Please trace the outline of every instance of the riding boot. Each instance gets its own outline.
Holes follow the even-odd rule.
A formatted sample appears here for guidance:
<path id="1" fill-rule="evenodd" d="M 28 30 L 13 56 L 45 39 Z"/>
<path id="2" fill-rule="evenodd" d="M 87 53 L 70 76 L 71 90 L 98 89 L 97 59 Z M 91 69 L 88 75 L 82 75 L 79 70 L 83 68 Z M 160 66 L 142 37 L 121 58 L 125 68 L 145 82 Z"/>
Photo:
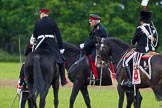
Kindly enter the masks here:
<path id="1" fill-rule="evenodd" d="M 61 85 L 63 86 L 67 84 L 68 82 L 65 76 L 65 72 L 64 65 L 62 62 L 60 65 L 59 63 L 59 71 L 61 79 Z"/>
<path id="2" fill-rule="evenodd" d="M 121 83 L 122 87 L 123 86 L 131 87 L 132 86 L 132 82 L 131 71 L 129 66 L 127 66 L 126 65 L 125 70 L 127 73 L 128 79 L 127 80 L 123 80 Z"/>
<path id="3" fill-rule="evenodd" d="M 91 68 L 93 75 L 91 76 L 95 75 L 93 76 L 95 77 L 91 77 L 90 80 L 99 80 L 99 78 L 96 65 L 95 66 L 95 62 L 92 58 L 92 55 L 90 55 L 89 58 L 90 58 L 90 62 Z"/>

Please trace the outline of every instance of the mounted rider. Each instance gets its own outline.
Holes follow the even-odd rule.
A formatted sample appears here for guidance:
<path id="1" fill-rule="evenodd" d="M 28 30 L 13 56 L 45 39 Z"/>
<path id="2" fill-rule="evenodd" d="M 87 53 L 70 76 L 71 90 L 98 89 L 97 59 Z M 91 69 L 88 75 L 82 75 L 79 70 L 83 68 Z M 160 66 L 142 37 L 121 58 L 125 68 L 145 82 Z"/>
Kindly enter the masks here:
<path id="1" fill-rule="evenodd" d="M 157 31 L 153 24 L 151 20 L 152 20 L 152 12 L 150 11 L 146 11 L 142 10 L 140 13 L 140 19 L 139 17 L 140 22 L 140 26 L 137 27 L 135 33 L 135 34 L 131 42 L 132 45 L 136 46 L 136 48 L 134 52 L 132 53 L 134 54 L 129 55 L 129 56 L 124 62 L 124 66 L 128 76 L 128 79 L 127 80 L 123 80 L 121 83 L 121 85 L 130 87 L 132 84 L 132 73 L 130 67 L 131 65 L 132 67 L 132 61 L 130 64 L 130 62 L 137 54 L 142 56 L 142 54 L 145 54 L 151 51 L 156 51 L 156 50 L 159 45 L 159 40 Z"/>
<path id="2" fill-rule="evenodd" d="M 65 75 L 64 63 L 63 56 L 64 50 L 63 43 L 61 35 L 61 33 L 56 22 L 48 17 L 48 14 L 50 10 L 48 9 L 43 8 L 39 10 L 40 14 L 40 20 L 36 22 L 34 28 L 33 32 L 33 36 L 31 37 L 31 41 L 36 40 L 36 43 L 34 45 L 34 49 L 32 50 L 38 50 L 36 49 L 43 48 L 48 49 L 51 53 L 56 59 L 56 63 L 57 62 L 59 66 L 59 70 L 61 78 L 61 85 L 63 85 L 67 84 L 67 81 Z"/>
<path id="3" fill-rule="evenodd" d="M 92 71 L 96 80 L 97 79 L 99 78 L 97 71 L 96 64 L 95 66 L 96 52 L 96 46 L 95 46 L 97 42 L 97 38 L 96 37 L 106 38 L 108 36 L 105 28 L 100 22 L 101 20 L 100 16 L 99 16 L 95 14 L 90 14 L 89 21 L 91 27 L 92 25 L 93 29 L 90 34 L 89 40 L 88 40 L 85 42 L 81 44 L 80 43 L 80 48 L 83 49 L 85 50 L 83 51 L 85 51 L 87 55 L 89 55 L 91 67 Z M 95 78 L 89 78 L 93 80 Z"/>

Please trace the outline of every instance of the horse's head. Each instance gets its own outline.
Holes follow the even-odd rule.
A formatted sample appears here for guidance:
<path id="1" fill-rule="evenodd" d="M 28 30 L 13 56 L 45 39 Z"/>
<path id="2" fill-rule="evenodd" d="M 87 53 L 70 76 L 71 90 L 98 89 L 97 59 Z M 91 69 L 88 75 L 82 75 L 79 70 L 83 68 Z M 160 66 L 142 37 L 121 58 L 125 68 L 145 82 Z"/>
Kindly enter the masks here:
<path id="1" fill-rule="evenodd" d="M 108 38 L 103 38 L 97 37 L 97 39 L 98 43 L 96 44 L 97 54 L 98 61 L 102 61 L 101 60 L 108 62 L 107 61 L 111 55 L 111 49 L 105 42 L 105 40 Z"/>

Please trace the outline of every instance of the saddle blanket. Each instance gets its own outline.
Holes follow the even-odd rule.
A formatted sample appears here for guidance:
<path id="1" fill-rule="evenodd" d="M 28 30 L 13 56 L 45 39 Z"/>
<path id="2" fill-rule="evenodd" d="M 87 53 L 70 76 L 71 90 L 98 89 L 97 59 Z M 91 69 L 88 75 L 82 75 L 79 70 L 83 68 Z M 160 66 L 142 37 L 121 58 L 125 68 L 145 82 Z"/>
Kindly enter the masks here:
<path id="1" fill-rule="evenodd" d="M 159 55 L 161 54 L 151 51 L 146 54 L 140 53 L 138 53 L 134 54 L 133 61 L 133 69 L 132 80 L 132 84 L 140 84 L 141 82 L 140 69 L 150 80 L 151 78 L 151 67 L 152 67 L 150 62 L 152 57 L 155 55 Z M 131 55 L 129 54 L 133 54 L 132 52 L 128 54 L 127 54 L 126 58 L 129 58 L 127 57 Z"/>

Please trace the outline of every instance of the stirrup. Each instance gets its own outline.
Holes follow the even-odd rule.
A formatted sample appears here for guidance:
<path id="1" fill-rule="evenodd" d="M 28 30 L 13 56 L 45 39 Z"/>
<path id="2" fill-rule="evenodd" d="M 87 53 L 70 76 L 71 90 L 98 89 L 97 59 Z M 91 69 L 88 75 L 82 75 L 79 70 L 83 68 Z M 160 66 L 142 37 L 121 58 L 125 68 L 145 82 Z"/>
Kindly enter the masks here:
<path id="1" fill-rule="evenodd" d="M 101 79 L 97 78 L 97 79 L 93 77 L 94 78 L 90 77 L 89 76 L 88 80 L 92 80 L 93 82 L 93 80 L 98 81 Z"/>
<path id="2" fill-rule="evenodd" d="M 90 77 L 88 77 L 89 83 L 89 85 L 95 85 L 95 81 L 96 83 L 95 79 L 94 75 Z"/>
<path id="3" fill-rule="evenodd" d="M 92 85 L 90 86 L 95 85 L 96 81 L 94 80 L 89 80 L 89 85 Z"/>
<path id="4" fill-rule="evenodd" d="M 99 78 L 95 78 L 94 74 L 93 74 L 91 75 L 89 75 L 91 76 L 87 78 L 90 80 L 97 80 Z"/>
<path id="5" fill-rule="evenodd" d="M 89 77 L 88 76 L 88 80 L 95 80 L 95 78 Z"/>

